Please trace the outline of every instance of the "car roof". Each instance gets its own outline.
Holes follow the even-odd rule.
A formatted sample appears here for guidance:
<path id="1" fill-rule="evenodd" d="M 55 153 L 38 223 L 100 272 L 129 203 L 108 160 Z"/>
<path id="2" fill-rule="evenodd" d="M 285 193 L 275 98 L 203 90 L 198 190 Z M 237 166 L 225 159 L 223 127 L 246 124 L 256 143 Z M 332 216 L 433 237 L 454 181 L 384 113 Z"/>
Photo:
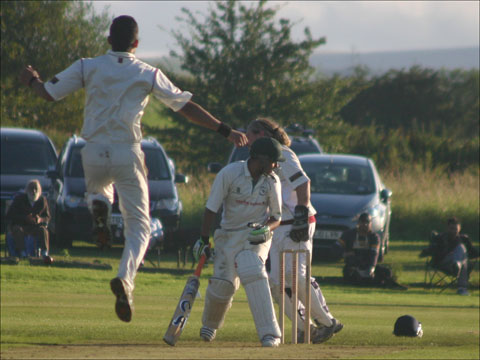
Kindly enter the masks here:
<path id="1" fill-rule="evenodd" d="M 311 163 L 315 162 L 320 163 L 325 163 L 348 164 L 355 165 L 368 166 L 370 159 L 366 157 L 358 155 L 340 154 L 307 154 L 299 156 L 299 160 L 303 163 Z"/>
<path id="2" fill-rule="evenodd" d="M 141 144 L 142 148 L 156 148 L 161 147 L 161 146 L 155 138 L 152 137 L 148 137 L 141 140 Z M 83 138 L 74 135 L 67 141 L 75 143 L 71 146 L 84 146 L 86 142 Z"/>
<path id="3" fill-rule="evenodd" d="M 17 139 L 43 140 L 47 142 L 48 136 L 39 130 L 19 128 L 15 128 L 1 127 L 0 131 L 2 138 Z"/>

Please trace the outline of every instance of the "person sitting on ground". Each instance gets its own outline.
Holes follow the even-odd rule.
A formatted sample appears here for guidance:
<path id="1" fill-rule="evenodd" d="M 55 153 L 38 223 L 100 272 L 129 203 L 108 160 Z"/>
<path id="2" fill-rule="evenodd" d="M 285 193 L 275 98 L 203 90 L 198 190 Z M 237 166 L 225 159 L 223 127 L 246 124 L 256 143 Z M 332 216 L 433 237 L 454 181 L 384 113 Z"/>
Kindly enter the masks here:
<path id="1" fill-rule="evenodd" d="M 344 231 L 339 240 L 344 249 L 344 253 L 345 265 L 343 271 L 344 280 L 350 283 L 359 284 L 371 284 L 406 290 L 406 288 L 396 282 L 391 271 L 388 267 L 377 264 L 381 243 L 379 235 L 372 231 L 372 221 L 371 216 L 367 213 L 362 213 L 359 218 L 357 226 L 358 227 Z"/>
<path id="2" fill-rule="evenodd" d="M 474 248 L 468 236 L 460 233 L 461 225 L 459 221 L 455 216 L 447 220 L 447 231 L 440 234 L 433 232 L 430 242 L 429 247 L 422 250 L 418 257 L 432 256 L 432 265 L 448 274 L 458 277 L 458 289 L 457 293 L 461 295 L 469 295 L 467 290 L 469 274 L 468 263 L 469 258 L 473 259 L 479 256 L 478 250 Z"/>
<path id="3" fill-rule="evenodd" d="M 25 189 L 25 193 L 17 195 L 14 199 L 6 214 L 6 220 L 8 224 L 8 231 L 12 234 L 13 242 L 10 247 L 10 255 L 20 254 L 22 256 L 30 256 L 35 254 L 27 254 L 25 240 L 28 235 L 32 236 L 36 241 L 36 246 L 35 251 L 40 248 L 42 257 L 48 256 L 49 248 L 49 236 L 47 226 L 50 219 L 50 213 L 47 199 L 42 194 L 42 188 L 40 182 L 35 179 L 28 182 Z"/>

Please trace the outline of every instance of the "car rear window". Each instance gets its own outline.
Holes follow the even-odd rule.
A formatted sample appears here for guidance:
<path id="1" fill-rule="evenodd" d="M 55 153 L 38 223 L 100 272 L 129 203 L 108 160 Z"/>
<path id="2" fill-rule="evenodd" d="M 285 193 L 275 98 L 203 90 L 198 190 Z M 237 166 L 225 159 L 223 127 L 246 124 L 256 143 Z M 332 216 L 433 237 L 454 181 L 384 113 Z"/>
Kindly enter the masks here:
<path id="1" fill-rule="evenodd" d="M 363 166 L 344 164 L 302 163 L 303 168 L 307 174 L 311 181 L 311 193 L 334 194 L 364 195 L 373 193 L 375 191 L 373 175 L 371 170 L 368 166 Z"/>
<path id="2" fill-rule="evenodd" d="M 157 149 L 152 149 L 144 148 L 143 150 L 145 154 L 145 160 L 148 171 L 148 180 L 167 180 L 171 179 L 171 174 L 168 167 L 167 161 L 162 151 Z"/>
<path id="3" fill-rule="evenodd" d="M 55 167 L 55 155 L 49 143 L 40 141 L 33 141 L 29 139 L 10 139 L 4 138 L 1 142 L 1 173 L 4 175 L 36 175 L 43 174 L 49 169 Z"/>

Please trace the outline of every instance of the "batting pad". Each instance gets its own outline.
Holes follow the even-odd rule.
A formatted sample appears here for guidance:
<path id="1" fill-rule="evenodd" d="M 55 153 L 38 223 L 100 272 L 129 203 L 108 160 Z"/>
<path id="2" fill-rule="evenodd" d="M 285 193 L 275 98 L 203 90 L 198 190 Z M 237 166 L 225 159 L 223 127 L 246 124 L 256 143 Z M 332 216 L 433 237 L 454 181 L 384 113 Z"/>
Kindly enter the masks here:
<path id="1" fill-rule="evenodd" d="M 297 310 L 296 316 L 297 314 L 297 325 L 300 330 L 304 332 L 305 326 L 305 318 L 304 316 L 305 312 L 305 308 L 299 300 Z M 292 319 L 292 302 L 290 297 L 285 293 L 285 313 L 290 320 Z M 273 297 L 278 304 L 280 304 L 280 286 L 276 284 L 271 283 L 270 286 L 271 292 Z"/>
<path id="2" fill-rule="evenodd" d="M 329 327 L 333 324 L 332 319 L 333 317 L 330 313 L 326 303 L 325 299 L 317 282 L 312 278 L 310 283 L 311 289 L 311 314 L 312 318 L 318 321 L 323 325 Z M 298 280 L 298 292 L 299 298 L 302 302 L 304 304 L 307 296 L 305 286 L 305 279 L 303 278 Z"/>
<path id="3" fill-rule="evenodd" d="M 213 277 L 209 279 L 209 284 L 206 291 L 205 300 L 205 304 L 202 319 L 202 323 L 203 325 L 213 329 L 220 329 L 223 325 L 226 313 L 231 306 L 233 296 L 235 292 L 235 289 L 233 285 L 230 281 Z"/>
<path id="4" fill-rule="evenodd" d="M 245 289 L 251 312 L 253 316 L 259 339 L 262 340 L 265 335 L 271 335 L 275 337 L 280 337 L 281 333 L 276 319 L 275 312 L 270 292 L 267 274 L 264 265 L 257 254 L 249 250 L 244 250 L 237 254 L 235 259 L 237 272 L 241 282 Z"/>

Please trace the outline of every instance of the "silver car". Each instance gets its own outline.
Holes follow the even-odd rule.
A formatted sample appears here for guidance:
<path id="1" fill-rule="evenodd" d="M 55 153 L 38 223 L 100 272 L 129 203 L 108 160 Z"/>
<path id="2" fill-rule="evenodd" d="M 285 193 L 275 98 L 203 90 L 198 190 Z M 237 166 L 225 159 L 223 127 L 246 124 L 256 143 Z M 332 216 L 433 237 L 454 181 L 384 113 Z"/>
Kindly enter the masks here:
<path id="1" fill-rule="evenodd" d="M 317 212 L 316 217 L 316 229 L 313 241 L 314 257 L 334 261 L 339 260 L 343 255 L 343 250 L 338 241 L 343 231 L 356 227 L 359 215 L 364 212 L 368 212 L 372 217 L 372 225 L 373 231 L 380 235 L 381 243 L 381 249 L 378 261 L 383 261 L 384 254 L 388 252 L 389 238 L 389 228 L 391 216 L 391 200 L 392 192 L 385 187 L 372 160 L 363 156 L 332 154 L 313 154 L 298 156 L 303 168 L 311 180 L 311 202 Z"/>

